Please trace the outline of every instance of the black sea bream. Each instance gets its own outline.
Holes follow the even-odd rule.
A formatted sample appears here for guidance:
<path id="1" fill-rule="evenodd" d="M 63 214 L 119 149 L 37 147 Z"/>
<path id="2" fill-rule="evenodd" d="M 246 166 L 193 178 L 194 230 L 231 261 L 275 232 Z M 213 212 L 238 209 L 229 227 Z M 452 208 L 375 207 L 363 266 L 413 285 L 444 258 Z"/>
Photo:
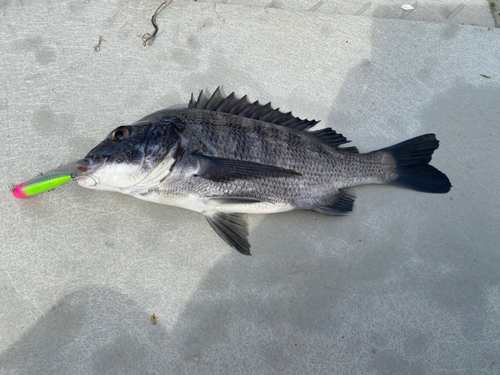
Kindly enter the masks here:
<path id="1" fill-rule="evenodd" d="M 452 186 L 446 175 L 429 165 L 432 154 L 439 144 L 434 134 L 426 134 L 380 150 L 362 154 L 354 147 L 340 147 L 348 142 L 345 137 L 331 129 L 309 130 L 318 123 L 313 120 L 303 120 L 273 108 L 268 104 L 250 103 L 246 96 L 238 100 L 233 93 L 224 98 L 218 88 L 209 99 L 201 92 L 197 100 L 192 96 L 188 108 L 158 111 L 129 126 L 120 126 L 113 131 L 83 159 L 77 162 L 77 168 L 87 176 L 77 180 L 80 185 L 92 189 L 116 191 L 148 201 L 186 208 L 203 214 L 217 234 L 231 246 L 244 254 L 250 254 L 246 213 L 274 213 L 295 210 L 311 210 L 330 215 L 344 215 L 352 210 L 354 197 L 345 192 L 345 188 L 366 184 L 389 184 L 429 193 L 447 193 Z"/>

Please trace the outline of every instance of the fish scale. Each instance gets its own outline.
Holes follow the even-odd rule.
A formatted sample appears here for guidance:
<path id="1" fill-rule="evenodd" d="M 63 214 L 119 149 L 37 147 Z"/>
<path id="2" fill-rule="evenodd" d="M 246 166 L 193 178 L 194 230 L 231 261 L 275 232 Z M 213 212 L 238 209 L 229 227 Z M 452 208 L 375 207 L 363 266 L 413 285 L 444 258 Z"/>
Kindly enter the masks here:
<path id="1" fill-rule="evenodd" d="M 112 132 L 83 159 L 76 164 L 86 177 L 78 179 L 78 184 L 92 189 L 117 191 L 141 199 L 162 204 L 183 207 L 203 214 L 217 234 L 231 246 L 244 254 L 251 254 L 245 213 L 273 213 L 294 210 L 310 210 L 329 215 L 344 215 L 352 211 L 354 198 L 345 188 L 366 184 L 388 184 L 431 193 L 446 193 L 452 187 L 446 175 L 429 165 L 432 154 L 439 144 L 434 134 L 426 134 L 383 149 L 361 155 L 355 147 L 342 147 L 349 140 L 329 128 L 309 130 L 319 122 L 299 118 L 272 108 L 271 103 L 250 102 L 247 97 L 237 98 L 234 93 L 224 98 L 219 88 L 208 99 L 201 90 L 197 100 L 192 96 L 187 109 L 161 110 L 145 117 L 132 125 L 119 127 Z"/>

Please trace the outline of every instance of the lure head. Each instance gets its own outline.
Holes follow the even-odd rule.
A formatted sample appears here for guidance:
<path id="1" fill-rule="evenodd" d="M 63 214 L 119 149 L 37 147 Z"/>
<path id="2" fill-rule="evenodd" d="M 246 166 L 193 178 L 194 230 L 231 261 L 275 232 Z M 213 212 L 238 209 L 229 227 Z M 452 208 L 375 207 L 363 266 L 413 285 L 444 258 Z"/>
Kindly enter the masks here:
<path id="1" fill-rule="evenodd" d="M 178 148 L 178 129 L 169 118 L 151 123 L 126 126 L 121 126 L 112 131 L 105 139 L 88 153 L 84 159 L 79 160 L 76 164 L 77 169 L 83 172 L 83 176 L 77 179 L 79 185 L 90 189 L 119 191 L 128 194 L 149 189 L 159 182 L 158 178 L 159 168 L 163 174 L 170 172 L 169 168 L 164 168 L 165 164 L 173 164 L 175 152 Z"/>
<path id="2" fill-rule="evenodd" d="M 25 191 L 25 183 L 24 183 L 17 185 L 12 191 L 13 196 L 19 199 L 24 199 L 29 197 L 29 196 Z"/>

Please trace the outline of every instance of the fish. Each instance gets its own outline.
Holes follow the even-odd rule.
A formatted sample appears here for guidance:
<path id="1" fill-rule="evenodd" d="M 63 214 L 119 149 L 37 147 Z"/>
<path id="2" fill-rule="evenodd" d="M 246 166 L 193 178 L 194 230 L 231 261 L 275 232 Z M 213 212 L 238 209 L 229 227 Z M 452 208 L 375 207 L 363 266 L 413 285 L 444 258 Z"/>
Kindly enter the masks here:
<path id="1" fill-rule="evenodd" d="M 216 233 L 229 245 L 243 254 L 250 255 L 250 247 L 247 214 L 267 214 L 298 210 L 314 211 L 326 215 L 345 215 L 352 211 L 355 198 L 348 188 L 368 184 L 386 184 L 423 192 L 443 194 L 448 192 L 452 186 L 447 176 L 429 163 L 439 143 L 434 134 L 425 134 L 385 148 L 361 154 L 356 147 L 344 146 L 351 141 L 331 128 L 313 129 L 319 121 L 297 118 L 290 112 L 285 113 L 267 103 L 251 102 L 246 95 L 238 99 L 234 92 L 225 97 L 218 87 L 211 96 L 206 96 L 202 89 L 196 100 L 192 93 L 187 108 L 159 110 L 130 125 L 119 126 L 77 163 L 76 167 L 83 175 L 77 179 L 78 185 L 91 189 L 120 192 L 142 200 L 188 209 L 202 214 Z"/>

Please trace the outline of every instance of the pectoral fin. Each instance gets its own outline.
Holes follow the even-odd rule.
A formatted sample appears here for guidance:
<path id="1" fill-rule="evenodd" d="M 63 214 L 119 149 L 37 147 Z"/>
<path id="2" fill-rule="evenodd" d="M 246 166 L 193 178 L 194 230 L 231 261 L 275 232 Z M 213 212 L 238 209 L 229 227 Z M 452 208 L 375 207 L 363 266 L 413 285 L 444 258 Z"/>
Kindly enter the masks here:
<path id="1" fill-rule="evenodd" d="M 250 244 L 247 239 L 248 235 L 248 225 L 246 215 L 237 213 L 224 213 L 218 212 L 213 214 L 205 216 L 210 225 L 225 242 L 243 254 L 250 255 Z"/>
<path id="2" fill-rule="evenodd" d="M 192 158 L 191 162 L 195 162 L 197 165 L 196 176 L 215 181 L 216 182 L 227 182 L 239 179 L 250 179 L 276 177 L 297 177 L 302 175 L 294 170 L 252 162 L 214 157 L 197 154 L 193 154 L 188 157 Z"/>

